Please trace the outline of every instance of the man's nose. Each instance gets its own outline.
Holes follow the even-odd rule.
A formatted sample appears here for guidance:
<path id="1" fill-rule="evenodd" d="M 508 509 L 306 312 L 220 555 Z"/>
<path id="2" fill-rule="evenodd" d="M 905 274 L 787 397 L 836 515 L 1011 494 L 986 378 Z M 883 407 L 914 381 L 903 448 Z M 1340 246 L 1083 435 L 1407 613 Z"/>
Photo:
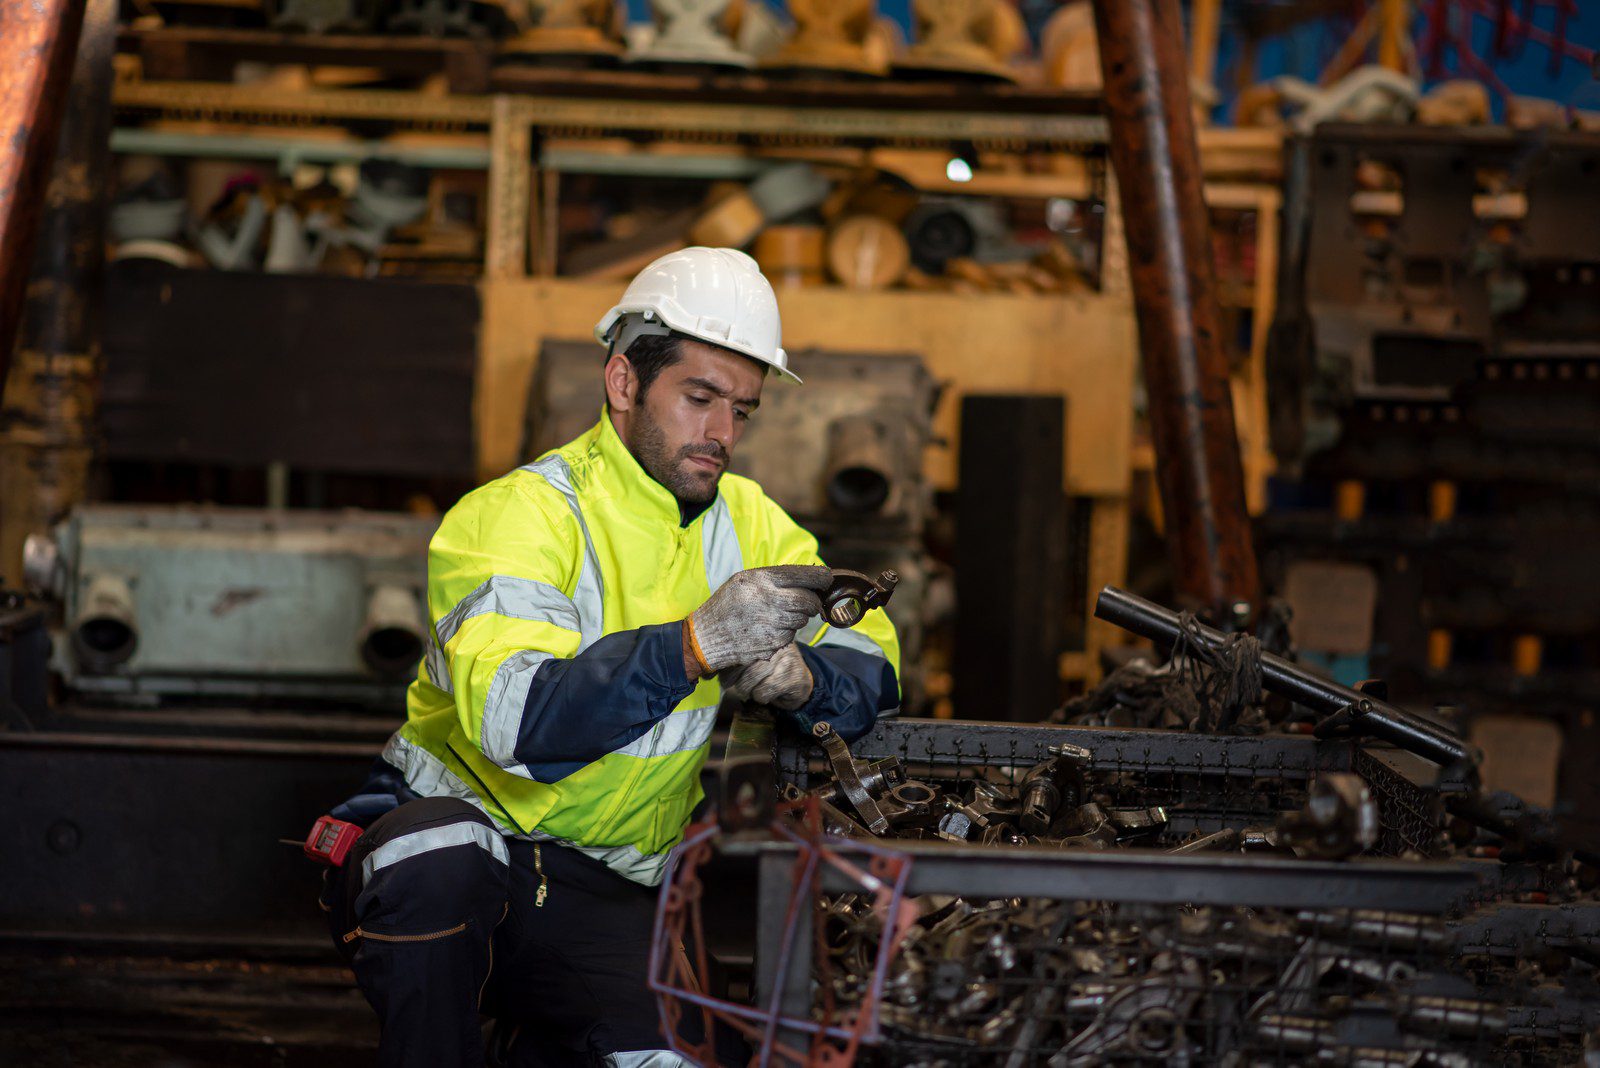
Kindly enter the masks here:
<path id="1" fill-rule="evenodd" d="M 705 429 L 705 433 L 708 439 L 716 442 L 725 450 L 731 450 L 734 434 L 734 417 L 731 409 L 720 408 L 711 414 Z"/>

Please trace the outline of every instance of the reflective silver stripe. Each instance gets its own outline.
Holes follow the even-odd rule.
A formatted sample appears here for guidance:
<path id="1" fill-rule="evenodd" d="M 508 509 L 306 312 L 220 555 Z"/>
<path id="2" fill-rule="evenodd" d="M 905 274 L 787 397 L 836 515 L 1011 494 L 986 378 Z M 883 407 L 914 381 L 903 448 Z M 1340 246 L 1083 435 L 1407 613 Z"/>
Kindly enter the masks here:
<path id="1" fill-rule="evenodd" d="M 424 659 L 430 683 L 444 692 L 453 694 L 453 683 L 449 673 L 448 662 L 442 649 L 431 633 L 426 637 Z"/>
<path id="2" fill-rule="evenodd" d="M 499 575 L 494 575 L 463 598 L 438 621 L 435 628 L 438 646 L 444 648 L 466 620 L 482 614 L 494 614 L 511 618 L 549 623 L 570 630 L 579 631 L 579 614 L 574 602 L 554 586 L 537 580 Z"/>
<path id="3" fill-rule="evenodd" d="M 480 749 L 489 759 L 506 770 L 530 778 L 531 774 L 518 761 L 514 752 L 532 680 L 539 667 L 554 658 L 550 653 L 534 650 L 520 650 L 507 656 L 496 670 L 486 694 L 480 727 Z"/>
<path id="4" fill-rule="evenodd" d="M 657 722 L 651 730 L 628 745 L 613 752 L 618 754 L 641 758 L 659 757 L 697 749 L 709 739 L 716 721 L 717 706 L 677 711 Z"/>
<path id="5" fill-rule="evenodd" d="M 814 640 L 825 624 L 820 615 L 812 618 L 798 633 L 796 639 L 799 643 L 809 645 L 813 644 Z"/>
<path id="6" fill-rule="evenodd" d="M 423 797 L 452 797 L 467 801 L 482 810 L 486 811 L 478 796 L 436 756 L 404 737 L 397 731 L 389 740 L 381 754 L 383 760 L 399 770 L 412 790 Z"/>
<path id="7" fill-rule="evenodd" d="M 648 1050 L 615 1053 L 604 1055 L 603 1062 L 608 1068 L 693 1068 L 693 1063 L 674 1052 L 667 1050 Z"/>
<path id="8" fill-rule="evenodd" d="M 566 460 L 557 453 L 522 468 L 541 476 L 564 496 L 580 528 L 585 553 L 573 597 L 579 620 L 580 643 L 577 651 L 581 653 L 603 635 L 604 618 L 603 614 L 604 592 L 599 561 L 571 480 L 571 472 Z"/>
<path id="9" fill-rule="evenodd" d="M 883 649 L 872 639 L 855 630 L 830 627 L 814 645 L 819 646 L 831 645 L 846 648 L 881 657 L 885 656 Z"/>
<path id="10" fill-rule="evenodd" d="M 702 545 L 708 588 L 712 593 L 735 574 L 744 569 L 741 549 L 726 501 L 720 494 L 702 519 Z"/>
<path id="11" fill-rule="evenodd" d="M 399 862 L 430 851 L 475 843 L 500 862 L 509 866 L 508 852 L 502 837 L 495 829 L 476 822 L 461 822 L 416 831 L 391 840 L 373 851 L 363 862 L 363 886 L 369 881 L 375 872 Z"/>

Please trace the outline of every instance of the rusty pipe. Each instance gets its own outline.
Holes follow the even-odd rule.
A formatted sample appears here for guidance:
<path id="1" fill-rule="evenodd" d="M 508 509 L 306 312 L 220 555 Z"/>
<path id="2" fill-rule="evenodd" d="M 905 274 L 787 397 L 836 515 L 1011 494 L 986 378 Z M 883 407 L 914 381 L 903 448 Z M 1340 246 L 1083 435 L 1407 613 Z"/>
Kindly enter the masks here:
<path id="1" fill-rule="evenodd" d="M 111 105 L 117 0 L 78 0 L 80 21 L 70 83 L 59 94 L 66 101 L 41 213 L 31 220 L 38 237 L 27 285 L 14 342 L 12 365 L 0 415 L 0 575 L 19 575 L 27 536 L 48 531 L 84 498 L 93 451 L 100 366 L 98 309 L 104 258 L 106 201 L 109 186 Z M 10 10 L 12 0 L 0 0 L 0 10 Z"/>
<path id="2" fill-rule="evenodd" d="M 1258 580 L 1215 287 L 1209 219 L 1206 211 L 1177 0 L 1093 0 L 1110 134 L 1110 156 L 1119 187 L 1169 556 L 1179 597 L 1223 620 L 1236 619 L 1238 604 L 1253 605 L 1258 597 Z"/>
<path id="3" fill-rule="evenodd" d="M 19 319 L 19 313 L 36 246 L 39 213 L 52 165 L 63 106 L 83 18 L 85 0 L 0 0 L 0 394 L 4 388 Z"/>

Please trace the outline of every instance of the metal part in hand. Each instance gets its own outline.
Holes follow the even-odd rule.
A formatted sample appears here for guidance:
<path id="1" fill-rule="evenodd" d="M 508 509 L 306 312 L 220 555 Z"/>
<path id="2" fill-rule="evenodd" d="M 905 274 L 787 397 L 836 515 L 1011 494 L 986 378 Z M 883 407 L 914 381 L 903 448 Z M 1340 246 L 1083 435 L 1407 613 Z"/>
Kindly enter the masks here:
<path id="1" fill-rule="evenodd" d="M 843 569 L 833 569 L 833 582 L 822 598 L 824 619 L 833 627 L 848 629 L 858 624 L 869 610 L 886 606 L 900 580 L 896 571 L 884 569 L 875 580 L 862 573 Z"/>

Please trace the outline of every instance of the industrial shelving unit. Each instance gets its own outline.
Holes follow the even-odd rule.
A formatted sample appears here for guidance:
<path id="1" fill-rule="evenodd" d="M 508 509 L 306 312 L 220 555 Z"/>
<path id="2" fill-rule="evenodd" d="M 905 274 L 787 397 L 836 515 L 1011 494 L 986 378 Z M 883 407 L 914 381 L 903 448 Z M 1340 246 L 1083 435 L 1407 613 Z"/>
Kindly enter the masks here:
<path id="1" fill-rule="evenodd" d="M 1106 206 L 1097 290 L 1064 295 L 846 290 L 830 286 L 784 290 L 782 298 L 790 347 L 890 353 L 918 351 L 946 388 L 934 421 L 939 440 L 926 454 L 925 473 L 939 490 L 955 487 L 959 404 L 965 392 L 1058 393 L 1068 398 L 1064 491 L 1086 503 L 1085 589 L 1119 583 L 1126 567 L 1136 339 L 1115 187 L 1103 155 L 1107 132 L 1093 95 L 1006 89 L 953 91 L 937 86 L 775 83 L 740 75 L 710 95 L 679 76 L 539 71 L 521 67 L 495 73 L 496 95 L 436 95 L 394 90 L 316 89 L 292 92 L 261 86 L 184 82 L 126 82 L 116 86 L 117 146 L 132 151 L 326 162 L 383 156 L 425 164 L 486 169 L 488 173 L 475 433 L 478 475 L 489 478 L 519 461 L 525 400 L 542 341 L 588 336 L 595 309 L 612 300 L 616 283 L 555 276 L 554 226 L 560 175 L 598 170 L 643 176 L 736 176 L 773 160 L 804 160 L 927 175 L 927 160 L 961 151 L 1000 154 L 1026 164 L 994 173 L 981 169 L 968 184 L 920 176 L 938 192 L 1101 201 Z M 1096 679 L 1104 630 L 1084 603 L 1068 609 L 1085 620 L 1084 646 L 1062 656 L 1062 677 L 1088 683 Z M 371 132 L 448 135 L 448 145 L 373 141 Z M 306 130 L 341 125 L 353 131 L 348 139 L 306 138 Z"/>

